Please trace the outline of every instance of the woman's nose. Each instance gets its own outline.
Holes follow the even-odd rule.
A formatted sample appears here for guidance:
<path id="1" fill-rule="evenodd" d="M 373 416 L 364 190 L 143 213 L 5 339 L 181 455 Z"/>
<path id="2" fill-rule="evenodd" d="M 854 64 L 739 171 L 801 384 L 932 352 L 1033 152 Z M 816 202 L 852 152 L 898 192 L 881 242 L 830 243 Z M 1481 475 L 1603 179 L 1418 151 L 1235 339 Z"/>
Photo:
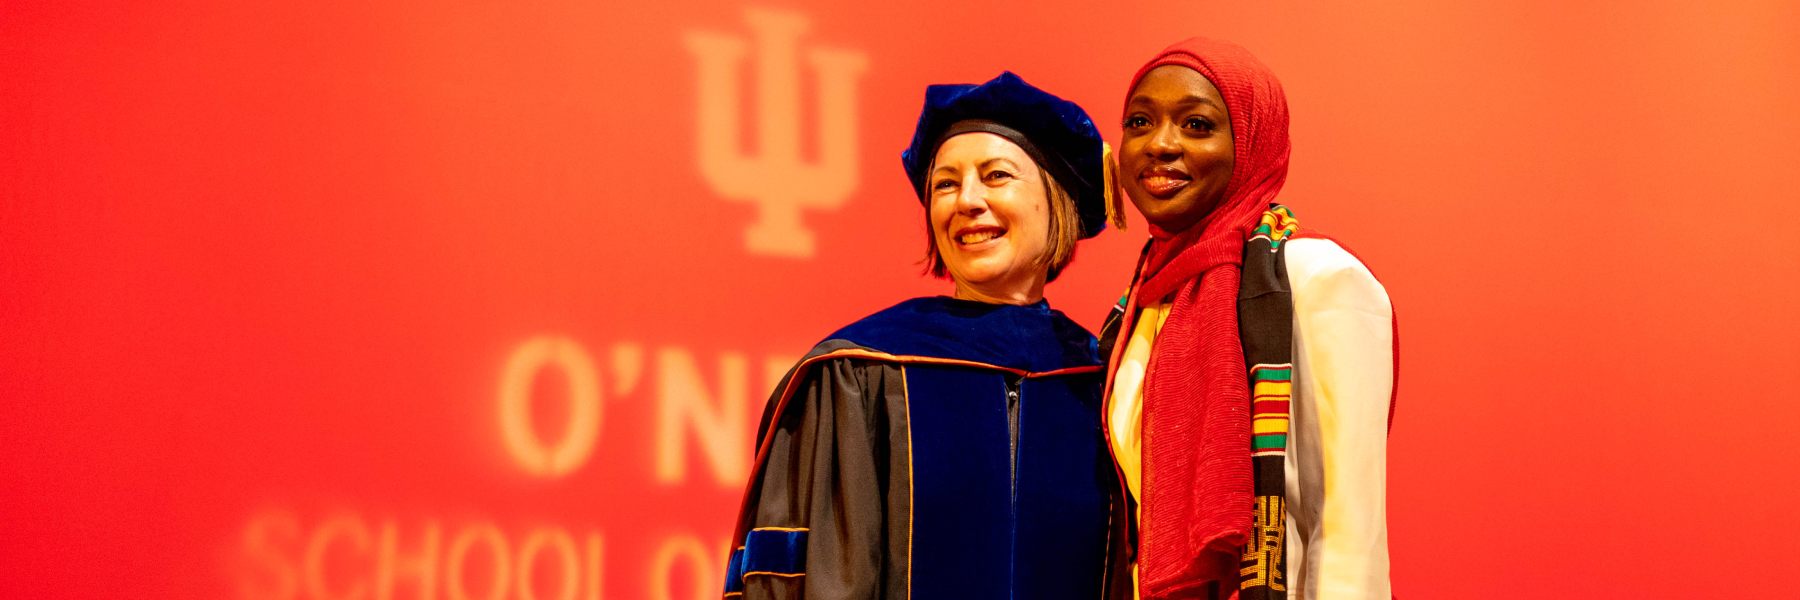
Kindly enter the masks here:
<path id="1" fill-rule="evenodd" d="M 1174 127 L 1167 125 L 1155 128 L 1146 144 L 1146 152 L 1152 156 L 1160 158 L 1166 158 L 1179 155 L 1182 151 L 1177 132 Z"/>
<path id="2" fill-rule="evenodd" d="M 986 200 L 987 186 L 983 185 L 978 181 L 965 181 L 958 192 L 956 208 L 958 212 L 965 214 L 979 214 L 987 209 Z"/>

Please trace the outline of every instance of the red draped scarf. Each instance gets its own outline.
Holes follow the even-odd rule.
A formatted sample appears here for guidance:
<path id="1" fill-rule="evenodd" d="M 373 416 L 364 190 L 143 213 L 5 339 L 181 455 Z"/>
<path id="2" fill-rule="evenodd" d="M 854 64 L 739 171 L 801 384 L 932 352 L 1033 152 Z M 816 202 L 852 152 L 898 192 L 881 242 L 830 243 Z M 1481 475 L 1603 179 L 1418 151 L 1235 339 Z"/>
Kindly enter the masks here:
<path id="1" fill-rule="evenodd" d="M 1147 599 L 1204 598 L 1217 581 L 1228 598 L 1236 593 L 1241 548 L 1248 540 L 1253 521 L 1250 389 L 1236 306 L 1244 244 L 1285 181 L 1289 157 L 1288 114 L 1283 89 L 1270 71 L 1242 47 L 1197 37 L 1170 46 L 1138 70 L 1130 90 L 1153 68 L 1174 64 L 1194 69 L 1215 85 L 1225 100 L 1233 135 L 1234 166 L 1222 200 L 1206 217 L 1184 231 L 1166 231 L 1151 225 L 1152 240 L 1134 296 L 1147 304 L 1172 296 L 1171 313 L 1157 337 L 1144 388 L 1143 471 L 1138 562 L 1141 597 Z"/>

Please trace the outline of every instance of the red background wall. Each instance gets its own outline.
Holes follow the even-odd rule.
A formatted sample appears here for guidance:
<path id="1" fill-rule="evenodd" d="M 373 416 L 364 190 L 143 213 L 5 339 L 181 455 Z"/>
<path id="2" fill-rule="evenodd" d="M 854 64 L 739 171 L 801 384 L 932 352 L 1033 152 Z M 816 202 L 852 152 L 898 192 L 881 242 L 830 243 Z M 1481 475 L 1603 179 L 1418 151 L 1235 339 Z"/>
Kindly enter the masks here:
<path id="1" fill-rule="evenodd" d="M 22 1 L 0 7 L 0 595 L 41 598 L 713 598 L 755 417 L 777 373 L 835 326 L 904 298 L 948 289 L 918 275 L 922 220 L 897 163 L 927 83 L 983 81 L 1005 68 L 1088 107 L 1110 140 L 1130 72 L 1166 42 L 1201 33 L 1244 43 L 1283 77 L 1293 112 L 1294 164 L 1284 196 L 1308 225 L 1347 240 L 1382 276 L 1402 316 L 1402 402 L 1390 446 L 1390 520 L 1395 587 L 1406 598 L 1705 597 L 1768 587 L 1797 573 L 1800 447 L 1786 427 L 1800 417 L 1795 221 L 1800 185 L 1800 8 L 1786 1 L 1697 4 L 1659 0 L 1606 9 L 1559 2 L 1209 3 L 726 3 L 720 2 L 54 3 Z M 817 243 L 811 257 L 751 252 L 743 238 L 757 211 L 703 177 L 698 144 L 723 132 L 699 126 L 699 60 L 683 40 L 708 33 L 741 38 L 747 62 L 764 56 L 747 23 L 754 9 L 809 21 L 798 55 L 834 48 L 867 64 L 851 82 L 855 140 L 839 205 L 802 214 Z M 1052 303 L 1092 328 L 1121 289 L 1144 232 L 1140 226 L 1093 240 L 1050 293 Z M 822 164 L 817 70 L 798 62 L 799 164 Z M 756 70 L 738 66 L 742 156 L 761 160 Z M 509 447 L 502 406 L 526 417 Z M 776 189 L 813 185 L 765 170 Z M 506 384 L 508 361 L 522 361 L 523 379 Z"/>

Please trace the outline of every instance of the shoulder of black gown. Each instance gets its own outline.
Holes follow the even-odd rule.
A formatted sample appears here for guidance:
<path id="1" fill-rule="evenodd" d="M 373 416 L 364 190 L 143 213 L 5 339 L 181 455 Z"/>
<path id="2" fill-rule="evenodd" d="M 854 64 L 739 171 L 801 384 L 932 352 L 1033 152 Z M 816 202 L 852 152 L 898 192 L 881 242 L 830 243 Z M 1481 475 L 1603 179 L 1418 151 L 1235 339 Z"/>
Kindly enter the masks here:
<path id="1" fill-rule="evenodd" d="M 864 318 L 829 335 L 820 347 L 839 341 L 897 356 L 910 356 L 962 360 L 1033 372 L 1100 365 L 1096 339 L 1091 333 L 1043 301 L 1025 306 L 984 303 L 939 296 L 910 299 Z"/>

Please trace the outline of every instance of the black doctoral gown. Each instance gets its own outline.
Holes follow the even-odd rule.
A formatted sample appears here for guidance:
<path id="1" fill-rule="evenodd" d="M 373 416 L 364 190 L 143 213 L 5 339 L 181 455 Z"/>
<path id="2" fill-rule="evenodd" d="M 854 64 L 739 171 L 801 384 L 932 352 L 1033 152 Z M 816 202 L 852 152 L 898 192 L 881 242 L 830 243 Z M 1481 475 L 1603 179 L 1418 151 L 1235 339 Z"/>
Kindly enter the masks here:
<path id="1" fill-rule="evenodd" d="M 998 305 L 936 297 L 912 299 L 856 322 L 819 343 L 776 387 L 761 422 L 755 465 L 737 525 L 724 594 L 728 598 L 1097 599 L 1129 589 L 1125 538 L 1118 515 L 1120 484 L 1107 449 L 1100 413 L 1102 366 L 1091 334 L 1042 302 L 1028 306 Z"/>

